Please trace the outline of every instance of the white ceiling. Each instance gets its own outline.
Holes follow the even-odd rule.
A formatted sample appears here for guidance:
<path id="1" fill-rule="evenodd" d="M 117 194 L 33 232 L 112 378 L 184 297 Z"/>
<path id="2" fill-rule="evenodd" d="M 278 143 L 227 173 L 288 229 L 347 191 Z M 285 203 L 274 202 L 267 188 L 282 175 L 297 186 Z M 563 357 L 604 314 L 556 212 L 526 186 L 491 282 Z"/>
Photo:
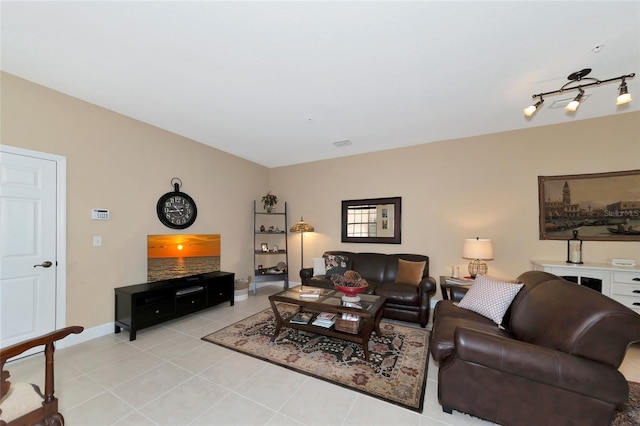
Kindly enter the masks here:
<path id="1" fill-rule="evenodd" d="M 1 70 L 269 167 L 281 166 L 443 140 L 592 118 L 640 109 L 640 76 L 627 80 L 633 103 L 615 107 L 618 81 L 586 90 L 589 96 L 575 114 L 548 107 L 556 100 L 575 97 L 577 91 L 546 98 L 543 108 L 528 120 L 521 110 L 532 102 L 532 94 L 559 89 L 573 71 L 592 67 L 591 77 L 606 79 L 640 71 L 640 1 L 569 1 L 277 2 L 273 1 L 251 2 L 8 2 L 1 2 Z M 350 139 L 350 145 L 338 149 L 331 143 Z M 591 49 L 598 45 L 604 46 L 596 54 Z"/>

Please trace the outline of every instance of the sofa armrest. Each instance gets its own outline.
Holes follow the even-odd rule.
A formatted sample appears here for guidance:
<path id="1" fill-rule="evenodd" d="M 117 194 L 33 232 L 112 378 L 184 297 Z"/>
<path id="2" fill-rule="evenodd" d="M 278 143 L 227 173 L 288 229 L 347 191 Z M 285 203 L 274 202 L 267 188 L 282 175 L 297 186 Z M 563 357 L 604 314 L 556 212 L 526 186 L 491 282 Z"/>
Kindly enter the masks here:
<path id="1" fill-rule="evenodd" d="M 313 268 L 305 268 L 301 269 L 299 274 L 303 285 L 313 276 Z"/>
<path id="2" fill-rule="evenodd" d="M 567 353 L 502 336 L 462 327 L 457 327 L 454 334 L 455 356 L 466 362 L 477 364 L 525 379 L 575 392 L 591 394 L 607 400 L 611 400 L 611 395 L 616 395 L 615 403 L 626 399 L 628 395 L 628 386 L 624 377 L 619 371 L 606 364 L 571 355 Z"/>
<path id="3" fill-rule="evenodd" d="M 426 277 L 422 279 L 422 280 L 419 284 L 419 290 L 422 296 L 423 295 L 430 296 L 434 294 L 435 293 L 437 288 L 435 279 L 432 277 Z"/>

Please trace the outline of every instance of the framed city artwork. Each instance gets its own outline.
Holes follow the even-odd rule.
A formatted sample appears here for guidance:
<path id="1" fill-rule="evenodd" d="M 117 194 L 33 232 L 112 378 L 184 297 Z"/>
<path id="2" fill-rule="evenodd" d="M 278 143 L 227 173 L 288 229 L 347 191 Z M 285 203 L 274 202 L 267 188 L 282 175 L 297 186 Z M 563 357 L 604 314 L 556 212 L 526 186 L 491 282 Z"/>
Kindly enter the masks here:
<path id="1" fill-rule="evenodd" d="M 581 240 L 604 241 L 640 241 L 640 170 L 630 170 L 604 173 L 552 176 L 538 176 L 539 200 L 539 223 L 540 239 L 559 240 L 571 239 L 574 230 L 578 230 L 578 236 Z"/>

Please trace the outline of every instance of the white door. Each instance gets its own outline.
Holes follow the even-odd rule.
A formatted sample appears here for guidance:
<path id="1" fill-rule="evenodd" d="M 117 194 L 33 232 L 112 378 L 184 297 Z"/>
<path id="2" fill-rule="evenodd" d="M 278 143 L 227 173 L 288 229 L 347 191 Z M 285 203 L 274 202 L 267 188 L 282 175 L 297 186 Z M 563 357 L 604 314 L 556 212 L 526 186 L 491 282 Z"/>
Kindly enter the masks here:
<path id="1" fill-rule="evenodd" d="M 65 325 L 59 323 L 58 307 L 57 240 L 59 220 L 58 191 L 59 173 L 57 161 L 30 151 L 15 149 L 10 152 L 4 146 L 0 151 L 0 346 L 5 347 L 52 331 Z"/>

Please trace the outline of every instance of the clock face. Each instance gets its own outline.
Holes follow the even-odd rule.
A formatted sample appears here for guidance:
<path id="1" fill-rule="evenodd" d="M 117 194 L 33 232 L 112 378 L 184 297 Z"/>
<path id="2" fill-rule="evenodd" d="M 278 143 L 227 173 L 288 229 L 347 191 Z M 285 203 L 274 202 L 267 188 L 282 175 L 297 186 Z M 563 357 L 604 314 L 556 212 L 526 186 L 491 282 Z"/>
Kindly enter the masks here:
<path id="1" fill-rule="evenodd" d="M 184 193 L 175 191 L 163 195 L 158 201 L 157 206 L 157 214 L 159 219 L 165 226 L 176 229 L 183 229 L 192 225 L 195 221 L 197 214 L 197 208 L 193 199 L 188 195 Z"/>

